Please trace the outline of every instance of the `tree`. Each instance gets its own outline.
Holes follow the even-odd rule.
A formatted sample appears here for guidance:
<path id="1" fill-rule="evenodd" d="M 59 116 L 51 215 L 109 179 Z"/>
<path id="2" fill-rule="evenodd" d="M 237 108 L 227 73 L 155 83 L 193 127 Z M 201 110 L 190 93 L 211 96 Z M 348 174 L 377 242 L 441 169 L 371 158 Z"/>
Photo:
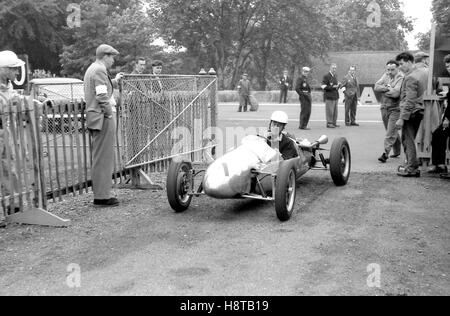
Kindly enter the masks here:
<path id="1" fill-rule="evenodd" d="M 433 0 L 432 5 L 433 19 L 434 17 L 435 22 L 437 22 L 440 28 L 444 30 L 449 30 L 450 28 L 450 2 L 447 0 Z"/>
<path id="2" fill-rule="evenodd" d="M 63 66 L 63 74 L 69 76 L 82 78 L 89 65 L 95 60 L 95 50 L 99 45 L 104 43 L 112 45 L 121 52 L 116 61 L 116 70 L 122 70 L 127 71 L 131 70 L 131 65 L 138 56 L 145 57 L 151 55 L 151 43 L 153 42 L 155 33 L 141 1 L 137 0 L 122 1 L 110 1 L 84 0 L 79 3 L 83 13 L 80 27 L 73 29 L 70 44 L 64 45 L 61 57 L 61 63 Z"/>
<path id="3" fill-rule="evenodd" d="M 312 55 L 322 55 L 328 45 L 328 30 L 323 28 L 320 13 L 314 5 L 314 1 L 308 0 L 233 0 L 229 1 L 217 0 L 210 1 L 202 0 L 185 1 L 179 0 L 161 1 L 154 11 L 159 31 L 166 42 L 177 47 L 185 47 L 187 56 L 196 61 L 192 70 L 196 73 L 200 67 L 212 66 L 216 68 L 219 78 L 219 84 L 221 89 L 233 89 L 244 71 L 255 77 L 260 89 L 265 89 L 268 81 L 273 77 L 273 65 L 279 66 L 284 64 L 290 67 L 308 59 Z M 278 73 L 279 69 L 274 70 Z"/>
<path id="4" fill-rule="evenodd" d="M 413 30 L 413 22 L 410 18 L 406 17 L 401 9 L 401 2 L 398 0 L 350 0 L 346 1 L 320 0 L 325 13 L 334 23 L 330 24 L 333 34 L 333 49 L 337 51 L 378 50 L 402 50 L 407 49 L 407 44 L 405 35 Z M 380 24 L 372 23 L 372 18 Z"/>
<path id="5" fill-rule="evenodd" d="M 50 0 L 33 1 L 31 0 L 4 0 L 0 8 L 0 48 L 12 50 L 19 54 L 28 54 L 31 65 L 35 68 L 41 68 L 55 72 L 59 72 L 60 68 L 58 61 L 58 56 L 62 47 L 64 38 L 61 29 L 65 22 L 65 10 L 64 1 Z"/>
<path id="6" fill-rule="evenodd" d="M 431 31 L 430 31 L 426 33 L 418 33 L 415 37 L 418 41 L 418 46 L 419 50 L 424 51 L 428 51 L 430 50 L 431 42 Z"/>

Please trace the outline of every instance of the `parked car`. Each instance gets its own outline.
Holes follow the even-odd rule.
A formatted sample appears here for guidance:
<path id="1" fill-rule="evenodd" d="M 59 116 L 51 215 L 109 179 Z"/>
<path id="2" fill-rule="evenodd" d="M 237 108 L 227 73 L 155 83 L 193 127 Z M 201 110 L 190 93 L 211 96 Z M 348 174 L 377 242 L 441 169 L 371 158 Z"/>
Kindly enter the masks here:
<path id="1" fill-rule="evenodd" d="M 81 129 L 81 122 L 82 116 L 79 112 L 75 120 L 75 113 L 69 114 L 66 107 L 55 109 L 52 107 L 56 104 L 78 102 L 84 99 L 84 90 L 83 81 L 75 78 L 44 78 L 40 79 L 34 79 L 30 81 L 31 87 L 31 94 L 33 98 L 45 104 L 44 114 L 41 121 L 42 131 L 60 133 L 64 132 L 67 133 L 77 127 Z"/>

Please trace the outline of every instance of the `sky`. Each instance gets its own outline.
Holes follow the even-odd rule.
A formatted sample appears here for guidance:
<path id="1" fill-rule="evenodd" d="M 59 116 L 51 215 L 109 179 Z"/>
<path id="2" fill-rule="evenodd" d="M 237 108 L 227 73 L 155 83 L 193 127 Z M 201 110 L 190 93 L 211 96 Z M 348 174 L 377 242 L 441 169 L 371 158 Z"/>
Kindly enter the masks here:
<path id="1" fill-rule="evenodd" d="M 414 30 L 411 34 L 407 35 L 407 40 L 409 44 L 409 49 L 413 50 L 417 48 L 417 41 L 414 37 L 419 33 L 424 33 L 430 30 L 431 28 L 432 15 L 431 10 L 432 4 L 432 0 L 403 0 L 404 7 L 404 11 L 405 15 L 416 19 L 414 26 Z"/>

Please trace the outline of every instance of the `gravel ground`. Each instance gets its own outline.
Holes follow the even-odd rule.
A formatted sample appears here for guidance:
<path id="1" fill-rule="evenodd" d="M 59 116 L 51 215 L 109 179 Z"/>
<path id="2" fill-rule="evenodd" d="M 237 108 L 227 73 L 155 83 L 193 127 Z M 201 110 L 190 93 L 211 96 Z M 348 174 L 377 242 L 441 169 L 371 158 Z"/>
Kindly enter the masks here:
<path id="1" fill-rule="evenodd" d="M 300 182 L 295 216 L 285 224 L 278 221 L 272 204 L 257 201 L 237 200 L 218 201 L 205 197 L 195 199 L 187 213 L 175 214 L 169 207 L 164 191 L 115 189 L 122 204 L 120 208 L 96 209 L 91 206 L 92 195 L 72 197 L 61 203 L 51 205 L 50 211 L 72 221 L 72 226 L 64 229 L 14 225 L 0 230 L 0 295 L 258 295 L 450 295 L 450 216 L 448 208 L 450 183 L 434 178 L 402 179 L 385 172 L 373 173 L 354 173 L 349 184 L 342 188 L 335 187 L 327 173 L 309 173 Z M 70 286 L 71 263 L 81 269 L 81 287 Z M 378 268 L 380 284 L 367 282 Z M 163 185 L 163 178 L 156 180 Z"/>

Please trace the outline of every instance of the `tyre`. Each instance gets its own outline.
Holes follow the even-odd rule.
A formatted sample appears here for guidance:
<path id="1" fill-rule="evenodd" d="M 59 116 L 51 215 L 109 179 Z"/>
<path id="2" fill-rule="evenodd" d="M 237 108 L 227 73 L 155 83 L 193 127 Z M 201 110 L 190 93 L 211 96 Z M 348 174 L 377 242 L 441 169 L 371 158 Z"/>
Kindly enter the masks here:
<path id="1" fill-rule="evenodd" d="M 277 216 L 280 221 L 288 221 L 291 217 L 294 211 L 297 189 L 296 180 L 296 176 L 295 161 L 283 161 L 280 165 L 278 171 L 276 180 L 275 205 L 276 212 Z"/>
<path id="2" fill-rule="evenodd" d="M 191 203 L 192 199 L 192 195 L 189 195 L 191 187 L 191 176 L 192 165 L 187 162 L 172 162 L 169 168 L 168 173 L 166 185 L 167 193 L 168 200 L 170 205 L 175 212 L 182 212 L 186 211 L 189 207 Z"/>
<path id="3" fill-rule="evenodd" d="M 343 186 L 347 184 L 350 176 L 351 170 L 351 153 L 349 145 L 345 138 L 338 138 L 333 142 L 330 154 L 330 171 L 332 179 L 336 186 Z"/>

